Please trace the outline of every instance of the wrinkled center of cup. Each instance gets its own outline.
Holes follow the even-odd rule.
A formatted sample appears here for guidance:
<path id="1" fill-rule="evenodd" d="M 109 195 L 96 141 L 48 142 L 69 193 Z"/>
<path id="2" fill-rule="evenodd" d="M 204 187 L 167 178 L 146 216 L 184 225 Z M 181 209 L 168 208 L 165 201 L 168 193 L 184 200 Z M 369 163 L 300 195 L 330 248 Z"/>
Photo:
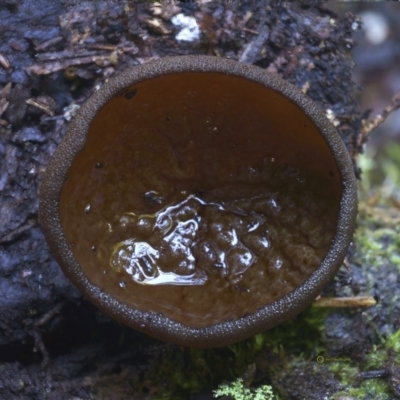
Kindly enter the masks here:
<path id="1" fill-rule="evenodd" d="M 243 78 L 216 73 L 181 73 L 152 78 L 128 88 L 110 100 L 97 114 L 91 123 L 84 149 L 74 159 L 63 187 L 60 202 L 60 216 L 65 235 L 73 253 L 88 279 L 124 304 L 139 310 L 161 313 L 188 326 L 202 327 L 241 317 L 277 300 L 301 285 L 323 261 L 335 234 L 341 195 L 340 173 L 330 150 L 315 126 L 299 107 L 277 92 Z"/>

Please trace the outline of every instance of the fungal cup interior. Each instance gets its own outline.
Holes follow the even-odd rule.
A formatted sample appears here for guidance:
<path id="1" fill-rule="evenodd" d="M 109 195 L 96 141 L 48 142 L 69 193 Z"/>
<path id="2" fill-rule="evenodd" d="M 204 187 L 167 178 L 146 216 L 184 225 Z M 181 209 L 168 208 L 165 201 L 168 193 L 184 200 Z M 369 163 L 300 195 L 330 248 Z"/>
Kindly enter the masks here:
<path id="1" fill-rule="evenodd" d="M 91 123 L 85 145 L 71 165 L 62 189 L 59 207 L 61 224 L 70 248 L 90 282 L 104 290 L 121 302 L 135 309 L 159 313 L 187 326 L 199 328 L 244 316 L 279 299 L 301 285 L 321 264 L 335 236 L 342 192 L 341 177 L 335 159 L 321 134 L 308 116 L 295 104 L 279 93 L 254 82 L 220 73 L 188 72 L 161 76 L 137 83 L 117 95 L 101 108 Z"/>

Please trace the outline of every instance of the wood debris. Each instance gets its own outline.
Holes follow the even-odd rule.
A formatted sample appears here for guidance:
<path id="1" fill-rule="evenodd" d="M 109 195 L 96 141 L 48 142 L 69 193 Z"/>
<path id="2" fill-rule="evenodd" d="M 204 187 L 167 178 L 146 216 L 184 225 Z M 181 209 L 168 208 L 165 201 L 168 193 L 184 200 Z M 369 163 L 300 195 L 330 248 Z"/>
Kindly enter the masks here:
<path id="1" fill-rule="evenodd" d="M 11 89 L 11 81 L 0 90 L 0 119 L 2 115 L 5 111 L 6 111 L 9 105 L 8 97 L 10 93 Z"/>
<path id="2" fill-rule="evenodd" d="M 6 110 L 9 104 L 9 103 L 5 98 L 1 98 L 3 99 L 0 99 L 0 118 L 2 115 Z"/>
<path id="3" fill-rule="evenodd" d="M 312 304 L 312 306 L 316 307 L 327 308 L 325 307 L 342 308 L 367 307 L 376 306 L 376 301 L 373 297 L 369 296 L 358 296 L 356 297 L 320 297 L 315 300 Z"/>
<path id="4" fill-rule="evenodd" d="M 127 54 L 129 53 L 134 54 L 138 53 L 138 49 L 133 43 L 123 42 L 118 45 L 100 44 L 96 44 L 89 46 L 89 50 L 85 48 L 81 49 L 65 50 L 47 53 L 40 53 L 35 57 L 39 62 L 27 67 L 27 70 L 38 75 L 44 75 L 63 70 L 70 67 L 87 64 L 95 64 L 101 67 L 107 67 L 118 62 L 118 56 L 123 53 Z"/>
<path id="5" fill-rule="evenodd" d="M 240 21 L 238 25 L 243 29 L 244 27 L 251 18 L 253 17 L 254 13 L 250 11 L 247 11 L 242 20 L 243 21 Z"/>
<path id="6" fill-rule="evenodd" d="M 178 2 L 170 1 L 164 1 L 162 2 L 157 2 L 153 4 L 150 8 L 150 10 L 153 16 L 157 17 L 161 17 L 163 20 L 168 21 L 175 15 L 179 13 L 181 11 L 181 7 L 177 6 Z"/>
<path id="7" fill-rule="evenodd" d="M 52 117 L 54 116 L 55 102 L 50 96 L 39 96 L 39 97 L 35 99 L 31 98 L 27 100 L 26 99 L 26 104 L 33 106 L 42 111 L 48 115 Z"/>
<path id="8" fill-rule="evenodd" d="M 0 53 L 0 66 L 6 69 L 9 69 L 11 67 L 10 63 L 6 57 Z"/>
<path id="9" fill-rule="evenodd" d="M 48 48 L 49 47 L 53 46 L 58 43 L 62 41 L 64 39 L 60 36 L 57 36 L 57 37 L 50 39 L 35 46 L 35 50 L 38 52 L 42 51 Z"/>
<path id="10" fill-rule="evenodd" d="M 258 34 L 251 42 L 246 45 L 239 59 L 240 62 L 253 64 L 258 59 L 263 47 L 268 39 L 270 32 L 269 27 L 262 22 L 257 30 Z"/>
<path id="11" fill-rule="evenodd" d="M 367 141 L 372 131 L 373 131 L 386 120 L 389 115 L 400 108 L 400 90 L 393 95 L 388 106 L 384 109 L 382 113 L 377 115 L 373 120 L 368 122 L 364 120 L 363 122 L 362 120 L 363 126 L 358 136 L 357 141 L 357 146 L 360 147 Z"/>
<path id="12" fill-rule="evenodd" d="M 43 65 L 37 64 L 27 67 L 27 70 L 38 75 L 45 75 L 62 70 L 70 66 L 94 63 L 100 66 L 107 66 L 111 64 L 110 56 L 92 56 L 90 57 L 85 57 L 70 59 L 66 59 L 62 61 L 56 61 L 47 63 Z"/>
<path id="13" fill-rule="evenodd" d="M 34 226 L 37 225 L 37 218 L 29 218 L 29 219 L 24 222 L 24 223 L 12 230 L 12 231 L 7 233 L 7 234 L 0 238 L 0 244 L 2 244 L 13 241 L 25 232 L 30 229 Z"/>
<path id="14" fill-rule="evenodd" d="M 156 18 L 152 18 L 154 19 L 149 19 L 145 21 L 148 26 L 152 29 L 155 31 L 153 32 L 163 35 L 167 35 L 171 34 L 172 31 L 165 26 L 160 19 Z"/>

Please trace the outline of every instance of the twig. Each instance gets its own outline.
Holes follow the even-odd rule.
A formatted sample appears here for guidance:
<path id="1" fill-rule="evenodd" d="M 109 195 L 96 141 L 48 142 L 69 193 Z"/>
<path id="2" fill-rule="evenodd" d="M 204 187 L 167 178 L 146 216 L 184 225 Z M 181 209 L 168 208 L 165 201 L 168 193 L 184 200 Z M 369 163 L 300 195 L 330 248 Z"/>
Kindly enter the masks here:
<path id="1" fill-rule="evenodd" d="M 56 305 L 46 313 L 38 320 L 34 322 L 31 320 L 25 320 L 26 330 L 28 334 L 34 338 L 34 352 L 39 351 L 43 358 L 41 364 L 42 368 L 46 367 L 50 361 L 50 356 L 48 351 L 43 340 L 42 333 L 40 327 L 52 319 L 55 315 L 59 313 L 66 303 L 66 301 L 62 301 Z"/>
<path id="2" fill-rule="evenodd" d="M 245 28 L 242 28 L 243 31 L 251 33 L 257 35 L 259 35 L 259 32 L 255 30 L 244 27 Z"/>
<path id="3" fill-rule="evenodd" d="M 35 327 L 39 327 L 43 325 L 53 318 L 56 314 L 58 314 L 61 310 L 67 303 L 66 301 L 63 301 L 59 303 L 42 316 L 39 320 L 37 320 L 34 324 Z"/>
<path id="4" fill-rule="evenodd" d="M 118 49 L 117 46 L 108 44 L 94 44 L 89 46 L 88 47 L 88 48 L 97 50 L 101 50 L 114 51 Z"/>
<path id="5" fill-rule="evenodd" d="M 34 217 L 26 220 L 25 222 L 2 237 L 0 239 L 0 244 L 2 244 L 13 241 L 23 233 L 31 228 L 37 224 L 37 219 L 38 218 Z"/>
<path id="6" fill-rule="evenodd" d="M 2 98 L 0 101 L 0 118 L 4 112 L 5 112 L 8 107 L 9 103 L 5 98 Z"/>
<path id="7" fill-rule="evenodd" d="M 78 65 L 95 63 L 96 64 L 103 67 L 111 64 L 112 60 L 108 54 L 103 56 L 96 56 L 84 57 L 72 59 L 67 58 L 62 61 L 55 61 L 43 64 L 35 64 L 27 67 L 26 69 L 30 72 L 34 73 L 38 75 L 44 75 L 59 71 L 71 66 Z"/>
<path id="8" fill-rule="evenodd" d="M 7 58 L 0 53 L 0 66 L 1 66 L 5 69 L 9 69 L 11 67 L 10 63 Z"/>
<path id="9" fill-rule="evenodd" d="M 388 106 L 384 109 L 382 113 L 377 115 L 373 120 L 369 122 L 363 121 L 363 126 L 357 140 L 357 146 L 360 147 L 368 138 L 373 130 L 374 130 L 381 124 L 385 121 L 390 114 L 400 108 L 400 90 L 393 95 L 393 96 Z"/>
<path id="10" fill-rule="evenodd" d="M 89 51 L 85 49 L 81 50 L 72 51 L 68 50 L 64 50 L 56 52 L 38 54 L 36 57 L 37 60 L 42 62 L 47 61 L 55 61 L 57 60 L 61 62 L 67 59 L 78 59 L 86 57 L 97 56 L 102 55 L 95 51 Z"/>
<path id="11" fill-rule="evenodd" d="M 35 352 L 39 351 L 41 354 L 43 358 L 41 364 L 42 368 L 46 367 L 49 363 L 50 359 L 49 353 L 43 341 L 42 336 L 39 330 L 35 328 L 31 328 L 28 333 L 33 337 L 34 341 L 34 346 L 33 351 Z"/>
<path id="12" fill-rule="evenodd" d="M 8 99 L 9 93 L 10 95 L 12 85 L 11 82 L 9 82 L 1 89 L 0 90 L 0 97 L 7 99 Z"/>
<path id="13" fill-rule="evenodd" d="M 27 101 L 26 99 L 26 104 L 31 105 L 43 111 L 47 114 L 52 117 L 54 116 L 54 111 L 49 108 L 48 105 L 44 104 L 41 103 L 33 99 L 28 99 Z"/>
<path id="14" fill-rule="evenodd" d="M 49 47 L 54 45 L 58 43 L 64 39 L 60 36 L 59 36 L 57 37 L 56 37 L 41 43 L 36 46 L 35 45 L 35 50 L 38 51 L 42 51 Z"/>
<path id="15" fill-rule="evenodd" d="M 260 25 L 258 29 L 258 35 L 249 43 L 247 45 L 241 55 L 239 61 L 245 63 L 249 63 L 251 64 L 255 62 L 267 40 L 269 36 L 270 30 L 268 26 L 263 24 L 266 22 L 264 21 Z"/>
<path id="16" fill-rule="evenodd" d="M 357 307 L 370 307 L 376 305 L 376 301 L 373 297 L 369 296 L 360 296 L 356 297 L 319 297 L 311 304 L 315 307 L 319 307 L 323 308 L 330 307 L 338 308 Z"/>
<path id="17" fill-rule="evenodd" d="M 249 11 L 247 11 L 242 21 L 239 22 L 238 26 L 242 28 L 243 30 L 243 28 L 247 23 L 253 16 L 253 12 Z"/>

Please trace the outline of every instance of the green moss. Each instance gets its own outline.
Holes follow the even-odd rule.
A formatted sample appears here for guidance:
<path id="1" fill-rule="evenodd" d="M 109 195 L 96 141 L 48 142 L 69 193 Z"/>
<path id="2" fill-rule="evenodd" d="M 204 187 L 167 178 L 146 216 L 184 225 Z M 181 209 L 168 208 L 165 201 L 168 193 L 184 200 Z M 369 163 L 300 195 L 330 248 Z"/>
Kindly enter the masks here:
<path id="1" fill-rule="evenodd" d="M 362 171 L 362 180 L 360 183 L 362 198 L 369 195 L 378 188 L 382 192 L 383 196 L 382 200 L 384 201 L 388 194 L 396 192 L 400 187 L 400 145 L 396 143 L 391 142 L 384 148 L 378 152 L 372 148 L 367 148 L 364 154 L 360 155 L 358 159 L 358 164 Z"/>
<path id="2" fill-rule="evenodd" d="M 396 203 L 400 198 L 400 145 L 391 143 L 379 154 L 372 154 L 370 149 L 365 156 L 360 157 L 359 164 L 363 170 L 363 179 L 361 183 L 359 196 L 361 200 L 358 222 L 358 228 L 355 235 L 356 253 L 353 261 L 361 267 L 368 278 L 370 287 L 379 283 L 381 288 L 385 287 L 384 282 L 376 280 L 385 278 L 386 271 L 393 271 L 393 264 L 400 272 L 400 211 Z M 338 363 L 330 366 L 342 383 L 347 389 L 334 395 L 331 399 L 337 399 L 344 395 L 348 395 L 356 399 L 374 398 L 380 400 L 393 399 L 393 393 L 387 378 L 365 379 L 360 379 L 361 373 L 371 371 L 381 371 L 390 364 L 395 363 L 400 364 L 400 329 L 384 338 L 378 327 L 373 324 L 375 313 L 365 312 L 370 316 L 369 326 L 373 328 L 379 340 L 364 356 L 363 361 L 358 363 L 352 361 L 348 364 Z M 386 297 L 381 299 L 380 307 L 387 307 L 386 311 L 382 308 L 383 316 L 387 312 L 391 313 L 398 299 L 397 291 L 391 293 L 380 293 Z M 398 329 L 398 325 L 394 328 L 390 319 L 386 328 Z"/>
<path id="3" fill-rule="evenodd" d="M 185 348 L 174 346 L 170 347 L 161 354 L 155 354 L 153 360 L 150 371 L 148 371 L 149 386 L 156 388 L 152 398 L 157 399 L 169 398 L 174 400 L 186 398 L 192 393 L 200 392 L 206 390 L 211 390 L 217 387 L 222 381 L 231 381 L 242 375 L 249 364 L 253 363 L 262 349 L 264 344 L 263 338 L 259 335 L 255 337 L 228 347 L 213 349 L 203 349 Z"/>
<path id="4" fill-rule="evenodd" d="M 250 365 L 256 366 L 257 374 L 251 381 L 251 385 L 261 387 L 270 382 L 270 376 L 275 371 L 286 368 L 288 363 L 304 362 L 305 359 L 312 359 L 316 353 L 323 350 L 321 335 L 325 318 L 329 310 L 311 307 L 295 318 L 266 332 L 257 335 L 249 339 L 227 347 L 212 349 L 194 349 L 171 346 L 164 348 L 162 352 L 153 354 L 151 365 L 146 374 L 146 388 L 152 387 L 152 399 L 158 400 L 165 399 L 186 399 L 191 394 L 215 389 L 223 382 L 236 382 L 238 378 L 245 376 Z M 138 387 L 143 386 L 143 378 L 134 385 Z M 270 361 L 266 364 L 266 359 Z"/>
<path id="5" fill-rule="evenodd" d="M 349 389 L 346 393 L 340 392 L 344 394 L 351 396 L 355 399 L 363 400 L 369 397 L 375 400 L 393 400 L 393 394 L 389 394 L 390 390 L 389 385 L 384 381 L 375 379 L 365 380 L 365 381 L 361 383 L 359 387 Z M 340 397 L 332 397 L 332 399 L 337 399 Z"/>
<path id="6" fill-rule="evenodd" d="M 359 263 L 366 263 L 374 267 L 378 267 L 386 260 L 394 264 L 400 269 L 400 227 L 396 227 L 392 228 L 388 227 L 381 227 L 385 225 L 385 221 L 370 217 L 369 219 L 366 218 L 360 221 L 354 239 L 357 246 L 357 254 L 355 261 Z"/>
<path id="7" fill-rule="evenodd" d="M 352 384 L 359 372 L 358 368 L 351 361 L 345 360 L 343 361 L 339 359 L 334 359 L 334 361 L 327 361 L 329 371 L 333 372 L 338 379 L 339 379 L 341 384 L 346 387 Z"/>
<path id="8" fill-rule="evenodd" d="M 264 334 L 264 340 L 268 343 L 269 347 L 277 352 L 281 346 L 290 353 L 300 355 L 307 358 L 313 354 L 318 353 L 321 346 L 321 334 L 323 330 L 325 319 L 331 310 L 324 308 L 316 308 L 310 307 L 301 314 L 289 321 L 269 331 Z"/>
<path id="9" fill-rule="evenodd" d="M 392 350 L 397 354 L 397 362 L 400 362 L 400 328 L 398 331 L 388 337 L 384 343 L 387 349 Z"/>
<path id="10" fill-rule="evenodd" d="M 400 144 L 391 142 L 390 144 L 386 146 L 382 155 L 383 164 L 383 168 L 385 175 L 391 179 L 397 186 L 400 186 Z"/>
<path id="11" fill-rule="evenodd" d="M 385 339 L 381 339 L 381 343 L 372 347 L 371 351 L 366 354 L 364 362 L 357 365 L 352 362 L 334 362 L 329 365 L 329 369 L 340 379 L 341 384 L 345 387 L 349 387 L 348 389 L 334 394 L 331 398 L 333 400 L 338 399 L 345 395 L 351 396 L 355 399 L 366 399 L 368 394 L 371 398 L 379 400 L 391 400 L 393 397 L 393 393 L 387 380 L 383 378 L 369 379 L 359 380 L 360 373 L 368 371 L 383 370 L 385 363 L 392 362 L 400 363 L 400 329 L 393 334 L 389 336 Z"/>
<path id="12" fill-rule="evenodd" d="M 374 155 L 367 149 L 366 155 L 360 156 L 358 161 L 363 173 L 359 188 L 359 196 L 360 200 L 358 226 L 355 236 L 355 241 L 358 249 L 355 261 L 361 264 L 367 264 L 377 268 L 387 260 L 400 269 L 400 210 L 392 205 L 393 199 L 400 198 L 400 158 L 398 154 L 400 146 L 395 144 L 391 144 L 379 155 Z"/>
<path id="13" fill-rule="evenodd" d="M 389 354 L 392 354 L 391 360 L 397 363 L 400 363 L 400 329 L 391 335 L 390 335 L 385 339 L 381 338 L 381 343 L 373 346 L 372 350 L 367 354 L 365 366 L 368 369 L 381 369 L 383 363 L 389 360 Z"/>
<path id="14" fill-rule="evenodd" d="M 275 398 L 272 389 L 270 385 L 265 385 L 253 390 L 243 387 L 243 379 L 238 379 L 231 384 L 221 384 L 218 389 L 213 391 L 214 393 L 214 397 L 227 396 L 231 396 L 235 400 L 272 400 Z"/>

